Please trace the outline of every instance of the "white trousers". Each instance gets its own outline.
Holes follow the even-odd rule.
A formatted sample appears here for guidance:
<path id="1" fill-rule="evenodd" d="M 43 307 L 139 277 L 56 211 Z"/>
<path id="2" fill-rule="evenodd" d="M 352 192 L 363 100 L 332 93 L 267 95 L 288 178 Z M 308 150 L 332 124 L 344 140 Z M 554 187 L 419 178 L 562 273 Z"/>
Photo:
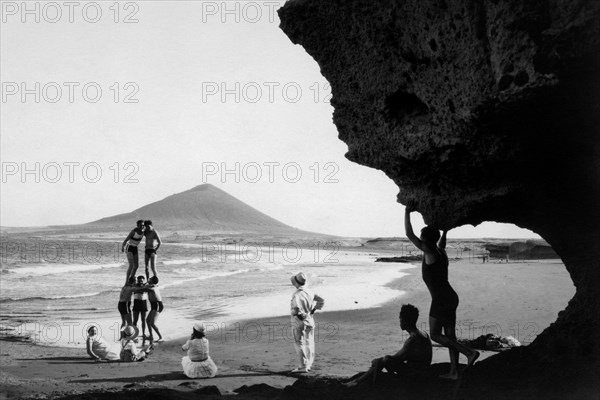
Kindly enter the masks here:
<path id="1" fill-rule="evenodd" d="M 310 326 L 305 326 L 304 324 L 292 325 L 294 341 L 294 346 L 298 360 L 298 368 L 303 369 L 310 369 L 314 361 L 315 354 L 314 331 L 314 327 Z"/>

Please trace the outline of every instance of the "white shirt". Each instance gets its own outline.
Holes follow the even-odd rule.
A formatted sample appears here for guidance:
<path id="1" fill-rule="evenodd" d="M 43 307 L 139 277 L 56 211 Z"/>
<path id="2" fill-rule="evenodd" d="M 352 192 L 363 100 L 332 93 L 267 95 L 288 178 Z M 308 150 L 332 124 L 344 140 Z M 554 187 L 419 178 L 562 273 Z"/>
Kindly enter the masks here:
<path id="1" fill-rule="evenodd" d="M 314 293 L 303 286 L 296 290 L 291 299 L 291 308 L 290 312 L 292 316 L 292 323 L 296 325 L 303 324 L 310 326 L 314 326 L 314 320 L 312 314 L 314 298 Z"/>
<path id="2" fill-rule="evenodd" d="M 204 337 L 199 339 L 188 340 L 182 347 L 183 350 L 187 350 L 187 354 L 191 361 L 202 361 L 206 360 L 209 356 L 209 341 Z"/>

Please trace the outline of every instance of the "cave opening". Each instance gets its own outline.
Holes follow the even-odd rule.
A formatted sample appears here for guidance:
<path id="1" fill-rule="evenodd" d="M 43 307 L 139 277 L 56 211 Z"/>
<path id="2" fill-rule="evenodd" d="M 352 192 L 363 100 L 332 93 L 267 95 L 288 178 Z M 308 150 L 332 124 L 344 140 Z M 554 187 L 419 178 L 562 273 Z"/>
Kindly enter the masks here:
<path id="1" fill-rule="evenodd" d="M 559 312 L 565 309 L 569 301 L 575 295 L 575 287 L 562 259 L 547 242 L 535 233 L 512 224 L 504 224 L 493 222 L 485 222 L 475 227 L 464 225 L 448 232 L 447 253 L 450 261 L 449 270 L 449 281 L 461 299 L 457 312 L 457 337 L 464 340 L 475 340 L 489 334 L 505 338 L 512 337 L 522 346 L 528 346 L 547 328 L 556 321 Z M 490 348 L 485 358 L 495 355 L 497 350 Z"/>

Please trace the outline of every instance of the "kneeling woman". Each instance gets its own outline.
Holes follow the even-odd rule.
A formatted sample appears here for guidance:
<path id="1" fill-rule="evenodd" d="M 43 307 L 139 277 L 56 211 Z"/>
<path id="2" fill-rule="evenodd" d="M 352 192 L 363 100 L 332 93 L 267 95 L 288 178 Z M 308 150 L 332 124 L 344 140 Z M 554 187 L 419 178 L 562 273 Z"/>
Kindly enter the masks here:
<path id="1" fill-rule="evenodd" d="M 193 325 L 193 332 L 190 339 L 182 346 L 182 350 L 188 352 L 188 355 L 182 358 L 182 366 L 185 375 L 190 378 L 205 378 L 214 377 L 217 372 L 217 367 L 209 355 L 209 343 L 205 335 L 205 331 L 204 327 L 200 322 Z"/>

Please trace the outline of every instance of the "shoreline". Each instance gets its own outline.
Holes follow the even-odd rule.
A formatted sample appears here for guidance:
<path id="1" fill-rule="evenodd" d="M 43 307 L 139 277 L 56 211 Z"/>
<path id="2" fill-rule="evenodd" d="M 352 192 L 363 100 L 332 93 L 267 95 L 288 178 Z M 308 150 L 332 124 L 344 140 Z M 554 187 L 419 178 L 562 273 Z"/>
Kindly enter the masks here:
<path id="1" fill-rule="evenodd" d="M 287 315 L 291 287 L 287 274 L 293 273 L 292 268 L 274 268 L 270 271 L 281 271 L 285 275 L 278 286 L 269 292 L 219 299 L 197 307 L 187 305 L 187 310 L 169 302 L 169 296 L 178 296 L 177 289 L 169 287 L 177 283 L 168 283 L 163 286 L 167 312 L 162 314 L 158 325 L 166 338 L 177 338 L 178 330 L 184 328 L 191 321 L 199 318 L 217 325 L 231 324 L 244 319 L 264 319 Z M 340 283 L 327 272 L 327 265 L 304 265 L 297 268 L 305 268 L 307 273 L 319 282 L 315 290 L 328 293 L 328 309 L 347 309 L 368 308 L 374 305 L 380 305 L 400 295 L 387 284 L 392 281 L 407 275 L 403 270 L 411 267 L 404 264 L 378 266 L 373 270 L 368 262 L 366 254 L 351 254 L 343 256 L 342 262 L 333 266 L 342 272 L 334 272 L 333 276 L 344 274 L 345 268 L 349 269 L 349 277 Z M 43 342 L 49 346 L 76 347 L 85 345 L 86 329 L 93 324 L 99 326 L 104 337 L 110 341 L 117 342 L 120 324 L 116 307 L 91 313 L 88 317 L 81 314 L 52 320 L 47 317 L 26 316 L 14 321 L 6 319 L 2 322 L 3 331 L 0 336 L 11 335 L 29 337 L 35 342 Z M 227 278 L 223 272 L 205 277 L 193 278 L 203 282 L 212 276 L 223 283 Z M 364 272 L 370 276 L 368 285 L 363 284 Z M 235 273 L 252 269 L 241 266 Z M 256 274 L 263 270 L 255 267 L 250 273 Z M 10 303 L 2 304 L 5 309 L 10 310 Z"/>
<path id="2" fill-rule="evenodd" d="M 283 327 L 289 323 L 289 316 L 270 318 L 240 319 L 223 330 L 208 332 L 211 356 L 219 368 L 217 377 L 206 380 L 191 380 L 182 375 L 181 358 L 185 354 L 179 349 L 191 332 L 184 332 L 177 338 L 158 344 L 154 353 L 146 361 L 138 363 L 96 363 L 87 358 L 84 347 L 78 348 L 53 347 L 3 341 L 0 361 L 3 365 L 0 382 L 7 391 L 7 398 L 20 398 L 26 395 L 60 393 L 82 393 L 94 390 L 119 392 L 129 385 L 135 390 L 151 387 L 172 389 L 184 392 L 201 386 L 216 385 L 223 394 L 234 394 L 233 390 L 242 386 L 264 383 L 279 389 L 294 383 L 298 377 L 284 374 L 295 367 L 295 356 L 292 344 Z M 480 264 L 463 261 L 450 264 L 450 282 L 459 294 L 461 301 L 458 311 L 457 336 L 464 338 L 475 338 L 485 329 L 501 329 L 502 336 L 512 335 L 525 344 L 555 319 L 558 312 L 564 308 L 574 292 L 568 273 L 560 262 L 521 264 Z M 345 311 L 326 311 L 317 313 L 315 318 L 320 334 L 315 336 L 316 358 L 312 377 L 349 377 L 368 368 L 372 359 L 398 350 L 405 339 L 398 325 L 398 311 L 402 303 L 412 303 L 420 309 L 419 328 L 428 331 L 427 317 L 430 298 L 417 269 L 408 269 L 409 274 L 389 283 L 391 288 L 407 291 L 404 296 L 397 297 L 379 307 Z M 433 363 L 448 363 L 447 348 L 433 346 Z M 480 360 L 497 353 L 484 351 Z"/>

